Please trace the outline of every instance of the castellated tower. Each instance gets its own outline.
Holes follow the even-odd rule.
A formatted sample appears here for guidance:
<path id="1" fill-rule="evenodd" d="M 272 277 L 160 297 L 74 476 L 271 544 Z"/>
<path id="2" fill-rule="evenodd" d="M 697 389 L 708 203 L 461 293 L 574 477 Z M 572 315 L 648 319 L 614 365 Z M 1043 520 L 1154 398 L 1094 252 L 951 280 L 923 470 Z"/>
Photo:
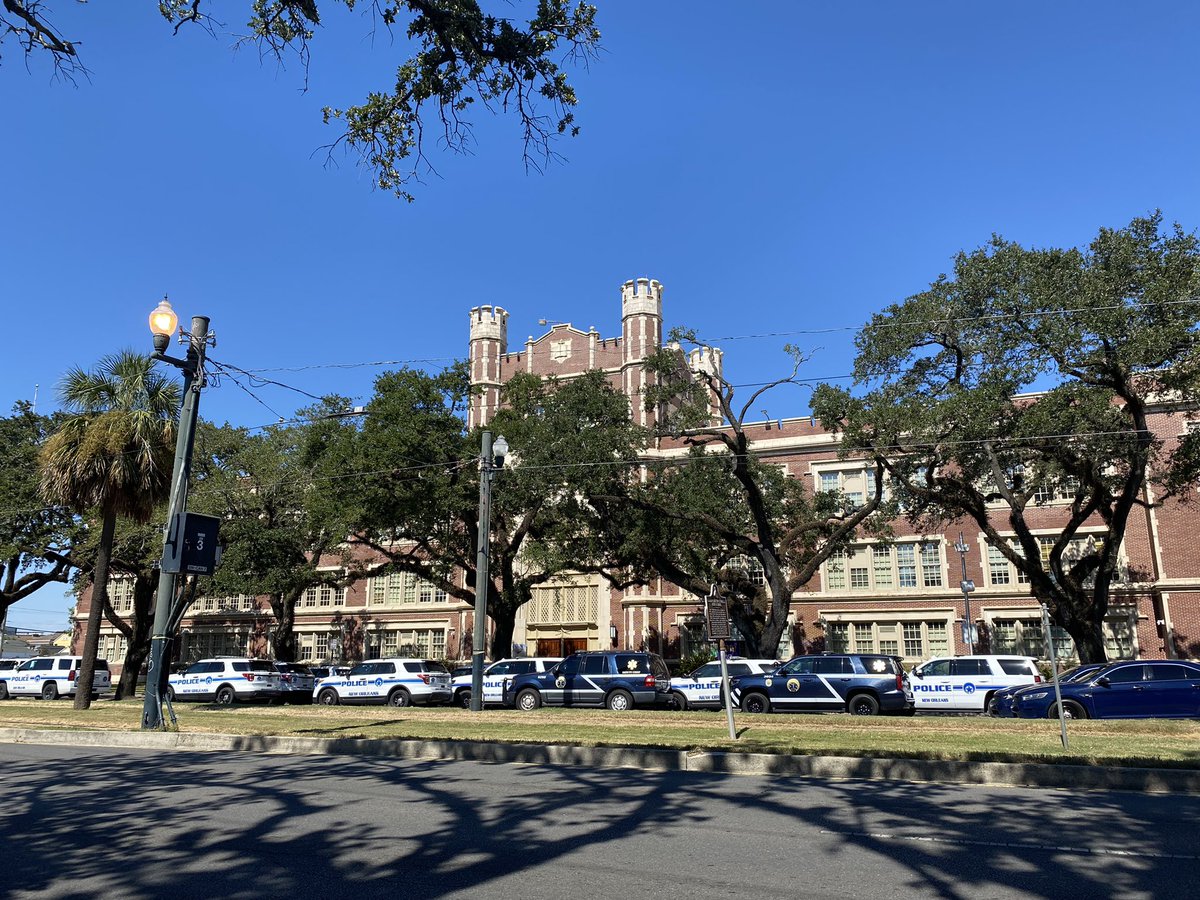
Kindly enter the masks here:
<path id="1" fill-rule="evenodd" d="M 643 366 L 643 361 L 662 347 L 662 285 L 657 280 L 639 278 L 622 284 L 622 348 L 621 383 L 623 392 L 630 398 L 633 421 L 639 425 L 648 427 L 654 425 L 657 418 L 653 411 L 646 411 L 643 395 L 649 377 Z"/>
<path id="2" fill-rule="evenodd" d="M 501 358 L 507 351 L 507 331 L 508 313 L 504 308 L 483 305 L 470 309 L 470 379 L 472 388 L 477 390 L 470 399 L 467 427 L 472 428 L 488 424 L 498 407 L 502 381 Z"/>
<path id="3" fill-rule="evenodd" d="M 704 373 L 711 375 L 719 379 L 723 376 L 723 350 L 705 346 L 692 349 L 688 355 L 688 369 L 695 374 Z M 708 407 L 712 425 L 720 425 L 723 418 L 718 404 L 716 395 L 710 392 Z"/>

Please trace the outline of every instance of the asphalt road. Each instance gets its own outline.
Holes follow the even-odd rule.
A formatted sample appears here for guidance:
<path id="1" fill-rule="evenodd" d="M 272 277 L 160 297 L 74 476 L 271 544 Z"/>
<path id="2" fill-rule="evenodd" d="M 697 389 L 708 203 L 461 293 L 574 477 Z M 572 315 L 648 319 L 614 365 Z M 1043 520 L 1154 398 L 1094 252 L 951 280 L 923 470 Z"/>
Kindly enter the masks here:
<path id="1" fill-rule="evenodd" d="M 77 751 L 63 746 L 0 745 L 0 895 L 12 897 L 228 898 L 606 898 L 837 898 L 1196 897 L 1200 862 L 1200 798 L 869 782 L 849 782 L 411 760 L 107 750 Z"/>

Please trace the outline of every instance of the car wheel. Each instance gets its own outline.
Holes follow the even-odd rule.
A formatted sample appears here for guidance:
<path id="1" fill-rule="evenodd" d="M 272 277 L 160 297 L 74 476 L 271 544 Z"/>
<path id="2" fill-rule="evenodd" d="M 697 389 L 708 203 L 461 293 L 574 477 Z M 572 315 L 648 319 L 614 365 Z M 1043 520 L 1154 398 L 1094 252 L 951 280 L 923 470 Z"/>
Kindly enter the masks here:
<path id="1" fill-rule="evenodd" d="M 683 711 L 689 709 L 689 704 L 686 696 L 677 691 L 670 694 L 669 704 L 671 709 Z"/>
<path id="2" fill-rule="evenodd" d="M 630 693 L 622 689 L 618 689 L 611 692 L 606 699 L 606 706 L 609 710 L 621 712 L 627 711 L 633 708 L 633 699 Z"/>
<path id="3" fill-rule="evenodd" d="M 9 695 L 6 682 L 0 682 L 0 701 L 8 699 Z"/>
<path id="4" fill-rule="evenodd" d="M 335 706 L 339 704 L 339 698 L 337 692 L 331 688 L 327 688 L 320 692 L 317 699 L 318 704 L 328 706 Z"/>
<path id="5" fill-rule="evenodd" d="M 166 692 L 166 696 L 169 701 L 173 703 L 176 701 L 176 694 L 172 686 L 168 686 Z"/>
<path id="6" fill-rule="evenodd" d="M 407 690 L 403 688 L 397 688 L 390 693 L 388 697 L 388 705 L 392 707 L 407 707 L 411 705 L 411 696 Z"/>
<path id="7" fill-rule="evenodd" d="M 461 690 L 455 694 L 455 704 L 464 709 L 470 709 L 472 698 L 472 692 L 469 688 L 464 690 Z"/>
<path id="8" fill-rule="evenodd" d="M 879 705 L 878 701 L 874 696 L 867 694 L 859 694 L 854 696 L 848 701 L 847 710 L 851 715 L 862 716 L 872 716 L 877 714 L 879 710 Z"/>
<path id="9" fill-rule="evenodd" d="M 997 700 L 994 695 L 988 695 L 985 704 L 985 710 L 987 715 L 994 717 L 999 717 L 999 712 Z"/>
<path id="10" fill-rule="evenodd" d="M 768 713 L 771 709 L 771 704 L 769 699 L 765 694 L 758 692 L 752 692 L 747 694 L 742 698 L 741 707 L 742 711 L 748 713 Z"/>
<path id="11" fill-rule="evenodd" d="M 226 684 L 218 689 L 215 696 L 215 702 L 220 705 L 232 705 L 234 701 L 234 690 Z"/>
<path id="12" fill-rule="evenodd" d="M 1063 718 L 1068 719 L 1087 719 L 1088 715 L 1085 709 L 1075 701 L 1068 700 L 1063 702 L 1062 706 L 1063 710 Z M 1052 704 L 1047 715 L 1048 718 L 1058 718 L 1058 713 L 1057 706 Z"/>
<path id="13" fill-rule="evenodd" d="M 41 691 L 42 700 L 53 701 L 58 698 L 59 694 L 56 684 L 53 682 L 46 682 Z"/>
<path id="14" fill-rule="evenodd" d="M 516 702 L 516 706 L 519 710 L 526 711 L 532 711 L 541 707 L 542 703 L 540 695 L 536 689 L 528 688 L 523 690 L 517 695 Z"/>

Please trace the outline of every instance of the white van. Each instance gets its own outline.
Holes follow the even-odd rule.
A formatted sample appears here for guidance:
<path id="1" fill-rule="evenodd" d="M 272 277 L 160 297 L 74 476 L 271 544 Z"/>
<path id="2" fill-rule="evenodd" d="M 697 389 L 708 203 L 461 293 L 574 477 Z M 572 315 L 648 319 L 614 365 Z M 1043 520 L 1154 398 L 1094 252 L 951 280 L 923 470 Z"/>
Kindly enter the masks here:
<path id="1" fill-rule="evenodd" d="M 54 700 L 61 696 L 73 697 L 77 691 L 77 676 L 82 664 L 82 656 L 48 656 L 31 658 L 22 662 L 13 672 L 0 673 L 0 700 L 12 696 L 25 696 L 40 697 L 45 700 Z M 111 679 L 106 660 L 96 659 L 92 685 L 92 697 L 111 692 Z"/>
<path id="2" fill-rule="evenodd" d="M 1001 655 L 980 655 L 957 657 L 935 658 L 920 664 L 912 669 L 905 678 L 905 691 L 916 711 L 984 712 L 991 696 L 996 690 L 1042 682 L 1034 657 Z"/>

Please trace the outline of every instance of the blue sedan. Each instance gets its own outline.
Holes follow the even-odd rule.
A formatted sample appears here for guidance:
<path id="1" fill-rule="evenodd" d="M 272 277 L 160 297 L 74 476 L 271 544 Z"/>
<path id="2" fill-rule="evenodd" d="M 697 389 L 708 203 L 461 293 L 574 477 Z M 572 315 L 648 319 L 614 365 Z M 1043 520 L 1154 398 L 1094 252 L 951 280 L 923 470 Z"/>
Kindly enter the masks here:
<path id="1" fill-rule="evenodd" d="M 1013 699 L 1016 693 L 1031 685 L 1020 685 L 1001 689 L 994 692 L 989 700 L 987 711 L 989 715 L 997 717 L 1013 717 L 1017 714 L 1013 711 Z M 1059 679 L 1061 684 L 1077 681 L 1085 678 L 1108 665 L 1103 663 L 1093 663 L 1078 666 L 1061 673 Z M 1052 683 L 1052 678 L 1046 681 Z"/>
<path id="2" fill-rule="evenodd" d="M 1063 713 L 1065 718 L 1200 718 L 1200 664 L 1177 661 L 1129 661 L 1109 665 L 1080 680 L 1061 685 Z M 1017 716 L 1023 718 L 1058 717 L 1053 684 L 1039 684 L 1018 690 L 1013 699 L 1013 708 Z"/>

